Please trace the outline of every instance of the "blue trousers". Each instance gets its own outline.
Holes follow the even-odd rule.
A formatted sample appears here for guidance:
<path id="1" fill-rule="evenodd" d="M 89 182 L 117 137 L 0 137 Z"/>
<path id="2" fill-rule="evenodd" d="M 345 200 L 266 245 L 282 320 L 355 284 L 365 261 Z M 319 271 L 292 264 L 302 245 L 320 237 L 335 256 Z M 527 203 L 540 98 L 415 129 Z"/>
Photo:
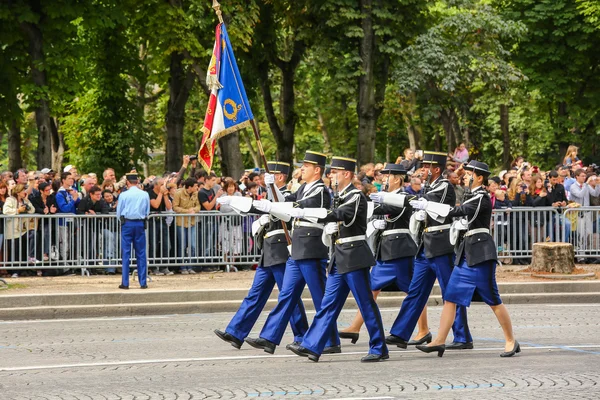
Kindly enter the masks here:
<path id="1" fill-rule="evenodd" d="M 376 264 L 371 270 L 370 279 L 372 291 L 376 291 L 386 288 L 402 291 L 408 293 L 409 288 L 413 273 L 413 257 L 404 257 L 386 261 L 377 260 Z"/>
<path id="2" fill-rule="evenodd" d="M 373 298 L 370 283 L 369 269 L 366 268 L 342 274 L 338 273 L 335 263 L 328 277 L 321 309 L 317 313 L 301 345 L 311 351 L 320 355 L 325 347 L 327 339 L 333 330 L 336 330 L 336 322 L 349 293 L 351 291 L 357 303 L 370 336 L 369 348 L 369 354 L 386 355 L 388 351 L 385 341 L 385 335 L 382 320 L 379 309 Z"/>
<path id="3" fill-rule="evenodd" d="M 413 275 L 407 296 L 403 302 L 399 313 L 390 331 L 394 335 L 399 337 L 404 340 L 408 341 L 427 302 L 436 279 L 437 278 L 443 298 L 446 292 L 446 288 L 451 275 L 453 267 L 454 255 L 446 255 L 430 258 L 426 258 L 422 250 L 415 258 Z M 455 342 L 466 343 L 473 341 L 468 327 L 466 307 L 457 306 L 455 321 L 452 328 Z"/>
<path id="4" fill-rule="evenodd" d="M 260 334 L 260 337 L 279 345 L 284 334 L 287 325 L 300 299 L 305 286 L 308 286 L 315 308 L 318 312 L 321 308 L 323 297 L 325 291 L 327 259 L 316 259 L 294 260 L 289 257 L 286 266 L 282 287 L 278 299 L 278 303 L 270 313 Z M 329 336 L 327 346 L 340 345 L 339 336 L 336 327 Z"/>
<path id="5" fill-rule="evenodd" d="M 133 244 L 136 256 L 138 277 L 140 285 L 143 286 L 147 285 L 147 268 L 146 245 L 146 239 L 144 225 L 143 221 L 126 221 L 122 228 L 121 236 L 122 258 L 122 284 L 125 286 L 129 286 L 129 270 L 131 254 L 131 245 Z"/>
<path id="6" fill-rule="evenodd" d="M 284 274 L 286 265 L 282 263 L 274 266 L 257 268 L 252 286 L 240 307 L 225 330 L 233 336 L 242 341 L 248 336 L 268 300 L 275 284 L 281 290 L 284 278 Z M 308 329 L 308 323 L 304 307 L 300 299 L 291 316 L 290 323 L 294 336 L 295 341 L 301 342 L 304 335 Z"/>

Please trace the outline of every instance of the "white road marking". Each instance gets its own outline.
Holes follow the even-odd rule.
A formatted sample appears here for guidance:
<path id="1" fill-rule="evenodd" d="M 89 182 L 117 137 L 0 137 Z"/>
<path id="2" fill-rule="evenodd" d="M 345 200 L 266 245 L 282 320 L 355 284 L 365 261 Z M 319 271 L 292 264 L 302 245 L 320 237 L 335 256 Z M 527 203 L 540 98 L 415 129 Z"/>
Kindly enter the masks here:
<path id="1" fill-rule="evenodd" d="M 191 358 L 186 358 L 135 360 L 116 361 L 112 362 L 84 363 L 64 364 L 38 365 L 15 367 L 0 367 L 0 372 L 10 372 L 36 370 L 61 369 L 89 367 L 104 367 L 128 365 L 135 365 L 165 363 L 201 362 L 212 361 L 227 361 L 246 360 L 270 358 L 298 358 L 298 356 L 293 354 L 277 355 L 267 355 L 237 356 L 213 357 Z M 574 348 L 593 349 L 600 348 L 600 345 L 585 345 L 563 346 L 554 345 L 548 346 L 539 346 L 529 347 L 521 346 L 522 349 L 527 351 L 542 350 L 563 350 L 566 348 Z M 499 352 L 504 351 L 504 347 L 491 347 L 489 348 L 477 348 L 467 351 L 470 352 Z M 396 350 L 390 352 L 390 354 L 399 355 L 421 353 L 419 350 Z M 328 357 L 341 357 L 351 355 L 365 355 L 365 352 L 346 352 L 339 354 L 325 355 Z M 459 353 L 467 353 L 466 351 Z"/>

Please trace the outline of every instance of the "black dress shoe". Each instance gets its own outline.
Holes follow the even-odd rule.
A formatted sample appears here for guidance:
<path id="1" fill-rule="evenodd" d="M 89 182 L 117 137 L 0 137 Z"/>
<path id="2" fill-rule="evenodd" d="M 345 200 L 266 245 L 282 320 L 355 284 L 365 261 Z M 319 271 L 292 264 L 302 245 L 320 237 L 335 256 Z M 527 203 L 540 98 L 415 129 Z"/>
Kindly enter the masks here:
<path id="1" fill-rule="evenodd" d="M 218 337 L 224 341 L 229 343 L 234 347 L 238 349 L 240 349 L 243 344 L 243 342 L 232 335 L 226 332 L 217 329 L 213 331 Z"/>
<path id="2" fill-rule="evenodd" d="M 339 332 L 339 337 L 343 339 L 351 339 L 351 343 L 354 344 L 358 341 L 359 337 L 359 333 L 345 332 Z"/>
<path id="3" fill-rule="evenodd" d="M 436 352 L 437 350 L 438 356 L 438 357 L 442 357 L 447 347 L 443 344 L 441 345 L 433 346 L 421 345 L 417 345 L 416 348 L 426 353 Z"/>
<path id="4" fill-rule="evenodd" d="M 473 349 L 473 342 L 464 343 L 460 342 L 452 342 L 450 345 L 446 346 L 446 349 L 449 350 L 456 350 L 469 349 Z"/>
<path id="5" fill-rule="evenodd" d="M 314 362 L 318 362 L 320 357 L 320 356 L 313 352 L 307 349 L 300 345 L 290 344 L 288 349 L 297 355 L 303 357 L 308 357 L 308 359 Z"/>
<path id="6" fill-rule="evenodd" d="M 389 354 L 382 355 L 376 354 L 369 354 L 366 356 L 361 358 L 361 362 L 377 362 L 389 359 Z"/>
<path id="7" fill-rule="evenodd" d="M 265 339 L 261 338 L 260 337 L 256 339 L 251 338 L 247 337 L 244 341 L 253 347 L 259 349 L 261 349 L 270 354 L 274 354 L 276 346 L 277 345 Z"/>
<path id="8" fill-rule="evenodd" d="M 121 289 L 129 289 L 129 286 L 126 286 L 121 284 L 118 288 Z"/>
<path id="9" fill-rule="evenodd" d="M 427 343 L 430 343 L 432 340 L 432 336 L 430 332 L 429 333 L 420 339 L 416 340 L 410 340 L 408 343 L 409 346 L 415 345 L 419 345 Z"/>
<path id="10" fill-rule="evenodd" d="M 143 289 L 147 289 L 149 287 L 147 285 L 143 285 L 139 288 Z"/>
<path id="11" fill-rule="evenodd" d="M 286 350 L 290 350 L 290 346 L 294 345 L 299 346 L 301 345 L 301 342 L 297 341 L 295 341 L 291 343 L 286 345 Z"/>
<path id="12" fill-rule="evenodd" d="M 516 353 L 520 353 L 521 351 L 519 343 L 516 340 L 512 350 L 508 352 L 504 352 L 500 354 L 500 357 L 511 357 L 515 355 Z"/>
<path id="13" fill-rule="evenodd" d="M 333 346 L 325 347 L 322 353 L 323 354 L 335 354 L 342 353 L 341 346 L 342 345 L 335 345 L 337 346 Z"/>
<path id="14" fill-rule="evenodd" d="M 408 342 L 395 335 L 390 335 L 385 338 L 385 340 L 386 344 L 391 345 L 395 345 L 398 347 L 405 349 L 407 348 Z"/>

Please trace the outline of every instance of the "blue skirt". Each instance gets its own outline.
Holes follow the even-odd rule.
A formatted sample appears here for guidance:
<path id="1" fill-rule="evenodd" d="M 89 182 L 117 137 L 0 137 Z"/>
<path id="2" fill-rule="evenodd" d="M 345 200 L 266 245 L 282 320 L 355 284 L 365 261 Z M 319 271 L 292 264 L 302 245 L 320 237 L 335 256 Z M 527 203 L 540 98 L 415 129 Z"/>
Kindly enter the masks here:
<path id="1" fill-rule="evenodd" d="M 464 257 L 461 261 L 460 265 L 454 267 L 446 289 L 445 300 L 466 307 L 470 306 L 474 296 L 479 300 L 484 302 L 490 306 L 494 306 L 502 304 L 495 277 L 496 265 L 496 261 L 487 261 L 471 267 L 468 266 Z"/>

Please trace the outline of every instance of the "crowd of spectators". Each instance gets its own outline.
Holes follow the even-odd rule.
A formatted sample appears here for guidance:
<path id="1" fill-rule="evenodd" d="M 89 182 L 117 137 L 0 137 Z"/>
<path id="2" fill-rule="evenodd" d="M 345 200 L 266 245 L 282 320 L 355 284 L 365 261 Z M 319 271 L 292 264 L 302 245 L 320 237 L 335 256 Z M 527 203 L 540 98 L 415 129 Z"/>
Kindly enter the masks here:
<path id="1" fill-rule="evenodd" d="M 101 183 L 94 173 L 80 175 L 75 165 L 67 165 L 59 174 L 48 168 L 37 171 L 18 170 L 14 174 L 8 170 L 0 174 L 0 214 L 7 216 L 0 219 L 0 260 L 28 265 L 31 269 L 18 273 L 49 274 L 71 274 L 73 270 L 65 269 L 58 271 L 36 270 L 35 266 L 48 261 L 75 262 L 75 254 L 86 260 L 93 260 L 98 273 L 116 274 L 112 260 L 118 259 L 118 230 L 116 218 L 107 218 L 116 211 L 119 195 L 125 188 L 125 176 L 118 181 L 112 168 L 103 171 Z M 254 244 L 249 233 L 251 220 L 230 215 L 232 210 L 218 205 L 217 198 L 224 195 L 249 197 L 256 200 L 265 197 L 264 171 L 257 168 L 245 171 L 239 179 L 219 177 L 200 168 L 194 159 L 186 156 L 180 170 L 146 178 L 141 185 L 150 194 L 151 214 L 169 214 L 165 217 L 149 219 L 148 233 L 150 273 L 158 275 L 194 274 L 200 271 L 216 271 L 223 260 L 214 260 L 218 255 L 233 266 L 238 257 L 249 252 Z M 522 157 L 517 157 L 510 169 L 501 171 L 489 179 L 488 189 L 494 209 L 506 211 L 519 208 L 538 207 L 555 208 L 560 213 L 566 208 L 600 205 L 600 188 L 596 165 L 584 166 L 579 158 L 577 146 L 569 146 L 562 163 L 551 170 L 545 171 L 529 163 Z M 516 247 L 525 246 L 520 240 L 531 236 L 539 240 L 557 240 L 555 233 L 563 231 L 565 240 L 581 246 L 588 246 L 597 233 L 597 219 L 589 213 L 573 214 L 574 218 L 556 218 L 557 213 L 539 212 L 531 221 L 516 223 L 517 218 L 506 212 L 495 221 L 496 228 L 503 228 L 504 243 L 498 243 L 499 250 L 508 247 L 509 237 L 517 238 Z M 445 175 L 455 188 L 457 205 L 461 203 L 469 191 L 469 182 L 465 181 L 464 165 L 469 159 L 468 149 L 463 143 L 453 153 L 449 153 Z M 406 192 L 419 197 L 429 180 L 421 168 L 422 151 L 408 149 L 396 160 L 410 172 L 403 187 Z M 387 189 L 383 185 L 383 164 L 370 163 L 362 166 L 353 183 L 366 194 Z M 287 188 L 294 193 L 302 184 L 299 167 L 291 175 Z M 219 211 L 228 215 L 212 218 L 197 218 L 204 211 Z M 74 221 L 73 215 L 107 215 L 104 219 L 92 218 Z M 328 170 L 323 179 L 332 192 Z M 66 216 L 49 219 L 39 218 L 45 215 L 62 215 Z M 169 259 L 173 267 L 165 266 L 164 259 Z M 9 218 L 25 214 L 26 218 Z M 576 237 L 571 238 L 571 231 L 576 231 Z"/>

